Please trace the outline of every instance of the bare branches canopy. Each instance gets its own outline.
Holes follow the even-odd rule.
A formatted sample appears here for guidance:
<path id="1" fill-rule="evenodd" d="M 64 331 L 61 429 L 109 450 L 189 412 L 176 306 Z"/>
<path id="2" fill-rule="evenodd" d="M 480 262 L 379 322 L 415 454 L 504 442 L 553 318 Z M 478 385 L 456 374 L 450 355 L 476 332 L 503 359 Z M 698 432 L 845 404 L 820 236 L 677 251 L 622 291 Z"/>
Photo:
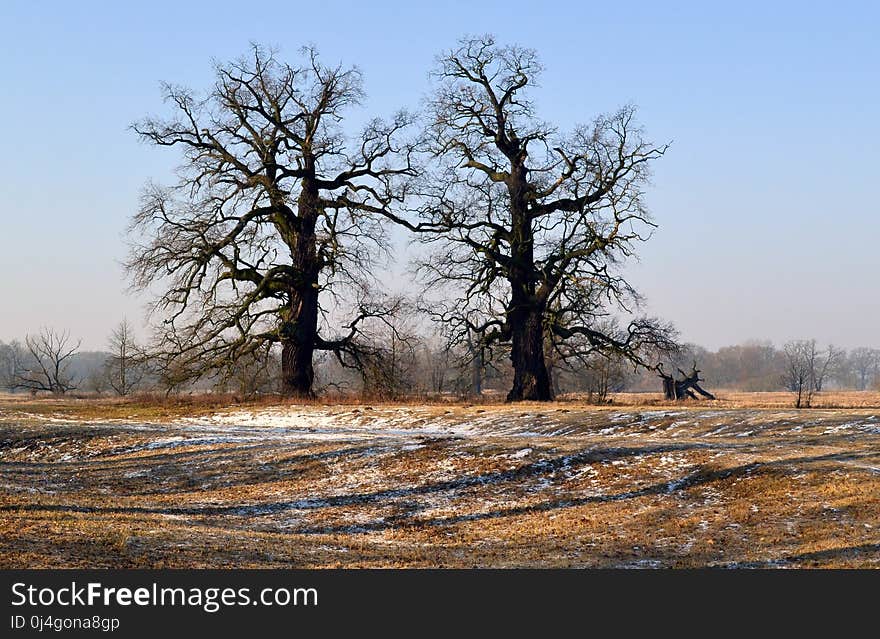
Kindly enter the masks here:
<path id="1" fill-rule="evenodd" d="M 822 391 L 825 381 L 838 365 L 844 361 L 846 354 L 843 350 L 830 345 L 825 349 L 818 348 L 815 338 L 809 340 L 798 340 L 787 342 L 783 348 L 785 359 L 785 369 L 783 381 L 787 389 L 796 395 L 795 408 L 811 407 L 814 394 Z"/>
<path id="2" fill-rule="evenodd" d="M 341 126 L 346 110 L 363 99 L 362 81 L 358 69 L 323 65 L 314 49 L 305 49 L 298 65 L 279 62 L 273 52 L 255 46 L 248 57 L 216 67 L 216 82 L 204 96 L 170 84 L 163 91 L 175 114 L 169 119 L 146 119 L 133 126 L 142 139 L 157 146 L 179 148 L 183 158 L 178 183 L 168 188 L 148 186 L 131 232 L 137 238 L 127 264 L 134 285 L 145 289 L 159 279 L 165 287 L 155 306 L 164 321 L 159 343 L 169 355 L 166 368 L 176 380 L 198 375 L 205 369 L 216 370 L 280 345 L 282 364 L 282 390 L 287 394 L 305 396 L 312 394 L 314 350 L 330 351 L 348 365 L 359 357 L 358 340 L 361 322 L 384 312 L 369 291 L 369 267 L 387 242 L 378 214 L 400 199 L 396 179 L 412 173 L 411 150 L 398 140 L 412 118 L 401 112 L 388 122 L 374 119 L 354 142 L 344 136 Z M 343 292 L 355 310 L 333 330 L 328 315 Z"/>
<path id="3" fill-rule="evenodd" d="M 444 325 L 449 342 L 466 347 L 477 379 L 496 349 L 508 350 L 514 374 L 509 400 L 553 398 L 552 371 L 545 360 L 595 362 L 595 356 L 621 358 L 647 368 L 657 353 L 676 347 L 670 325 L 636 315 L 640 298 L 619 267 L 649 235 L 653 225 L 642 200 L 650 166 L 667 148 L 646 142 L 629 105 L 564 134 L 539 118 L 530 96 L 542 69 L 534 50 L 501 45 L 488 36 L 466 39 L 439 57 L 422 134 L 416 139 L 406 133 L 416 120 L 403 111 L 389 121 L 372 120 L 358 138 L 347 137 L 343 129 L 347 110 L 364 98 L 358 69 L 323 65 L 314 49 L 305 49 L 298 64 L 281 63 L 273 52 L 254 46 L 248 57 L 216 67 L 216 83 L 204 96 L 170 84 L 163 89 L 175 115 L 166 119 L 145 119 L 133 127 L 145 142 L 175 148 L 183 155 L 177 183 L 169 187 L 148 186 L 133 224 L 129 271 L 135 285 L 144 289 L 162 281 L 156 309 L 163 320 L 159 351 L 167 354 L 160 373 L 170 386 L 209 370 L 221 370 L 244 358 L 261 362 L 272 349 L 280 346 L 283 393 L 305 397 L 313 393 L 315 351 L 331 352 L 341 364 L 366 370 L 390 353 L 366 344 L 368 326 L 397 325 L 391 316 L 401 305 L 372 291 L 369 273 L 376 257 L 388 248 L 384 224 L 397 223 L 437 250 L 418 267 L 426 287 L 448 293 L 449 304 L 434 305 L 430 314 Z"/>
<path id="4" fill-rule="evenodd" d="M 648 366 L 647 351 L 675 347 L 671 327 L 647 318 L 634 319 L 624 327 L 608 320 L 613 310 L 628 312 L 636 308 L 639 296 L 619 272 L 620 262 L 633 255 L 636 244 L 646 239 L 653 225 L 643 202 L 643 189 L 648 180 L 650 163 L 662 156 L 667 148 L 645 142 L 631 106 L 597 118 L 566 135 L 539 119 L 529 95 L 542 69 L 534 51 L 514 46 L 500 46 L 489 36 L 462 40 L 456 49 L 441 54 L 434 75 L 438 84 L 431 100 L 426 143 L 435 161 L 419 182 L 418 224 L 408 225 L 438 249 L 419 268 L 427 286 L 450 285 L 459 297 L 441 315 L 464 335 L 478 335 L 483 344 L 510 343 L 515 379 L 507 399 L 551 400 L 553 387 L 544 357 L 552 350 L 565 359 L 601 354 L 623 356 L 636 365 Z"/>
<path id="5" fill-rule="evenodd" d="M 103 377 L 109 387 L 119 396 L 126 396 L 139 388 L 144 381 L 148 371 L 148 356 L 144 349 L 137 343 L 132 326 L 127 319 L 123 319 L 111 333 L 108 345 L 110 351 L 104 366 Z"/>
<path id="6" fill-rule="evenodd" d="M 9 346 L 5 367 L 8 388 L 26 390 L 32 392 L 46 391 L 58 395 L 62 395 L 76 388 L 78 382 L 69 371 L 72 358 L 76 355 L 80 345 L 79 341 L 74 343 L 68 332 L 44 327 L 37 335 L 26 335 L 24 346 L 14 343 Z"/>

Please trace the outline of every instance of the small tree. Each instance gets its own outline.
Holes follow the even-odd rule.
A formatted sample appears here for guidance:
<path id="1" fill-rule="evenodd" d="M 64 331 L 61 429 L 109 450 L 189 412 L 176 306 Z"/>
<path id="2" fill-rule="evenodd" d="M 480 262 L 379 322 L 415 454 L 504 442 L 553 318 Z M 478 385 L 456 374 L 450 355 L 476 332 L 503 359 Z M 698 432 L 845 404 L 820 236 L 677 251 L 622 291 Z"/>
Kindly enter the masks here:
<path id="1" fill-rule="evenodd" d="M 455 388 L 461 394 L 473 397 L 480 397 L 483 392 L 484 383 L 488 372 L 495 367 L 496 361 L 502 353 L 510 353 L 500 345 L 481 328 L 488 321 L 490 310 L 476 303 L 466 306 L 455 303 L 434 302 L 423 298 L 420 302 L 420 309 L 439 329 L 446 356 L 456 373 Z"/>
<path id="2" fill-rule="evenodd" d="M 197 371 L 192 370 L 193 361 L 179 356 L 179 353 L 185 352 L 186 344 L 180 335 L 169 331 L 150 346 L 146 358 L 148 369 L 155 380 L 155 386 L 164 393 L 167 397 L 189 385 L 199 376 Z"/>
<path id="3" fill-rule="evenodd" d="M 107 390 L 109 386 L 108 381 L 106 362 L 104 367 L 93 369 L 89 372 L 84 381 L 83 385 L 85 389 L 98 395 L 103 395 Z"/>
<path id="4" fill-rule="evenodd" d="M 146 375 L 146 357 L 142 348 L 136 343 L 131 326 L 127 320 L 123 319 L 111 334 L 109 344 L 111 353 L 105 364 L 104 375 L 107 383 L 118 396 L 126 396 L 139 387 Z"/>
<path id="5" fill-rule="evenodd" d="M 880 382 L 880 349 L 876 349 L 861 347 L 852 350 L 849 356 L 848 361 L 849 368 L 853 375 L 855 384 L 858 390 L 862 391 L 870 388 L 873 384 Z"/>
<path id="6" fill-rule="evenodd" d="M 821 393 L 828 377 L 832 377 L 837 371 L 846 358 L 846 351 L 830 345 L 825 350 L 820 353 L 816 363 L 816 368 L 814 378 L 814 390 Z"/>
<path id="7" fill-rule="evenodd" d="M 80 340 L 73 344 L 67 331 L 59 332 L 51 328 L 43 328 L 38 335 L 26 335 L 25 344 L 27 352 L 26 361 L 17 363 L 13 374 L 12 387 L 28 390 L 32 392 L 47 391 L 56 394 L 63 394 L 76 388 L 76 380 L 68 371 L 71 359 L 79 350 Z"/>
<path id="8" fill-rule="evenodd" d="M 608 403 L 608 396 L 610 392 L 619 392 L 625 388 L 627 376 L 627 369 L 624 362 L 619 358 L 607 357 L 600 355 L 593 355 L 584 367 L 583 378 L 588 394 L 588 402 L 601 404 Z"/>
<path id="9" fill-rule="evenodd" d="M 420 356 L 425 371 L 424 378 L 424 386 L 429 393 L 443 394 L 454 380 L 454 367 L 455 363 L 451 352 L 449 348 L 442 344 L 438 346 L 428 344 L 421 349 Z"/>
<path id="10" fill-rule="evenodd" d="M 816 385 L 817 360 L 819 356 L 815 339 L 791 341 L 785 344 L 783 349 L 786 360 L 786 369 L 784 377 L 784 383 L 787 389 L 796 394 L 795 408 L 810 408 Z"/>
<path id="11" fill-rule="evenodd" d="M 244 399 L 249 399 L 261 394 L 277 392 L 280 373 L 280 359 L 277 353 L 270 348 L 264 348 L 239 358 L 220 371 L 220 378 L 216 386 L 217 390 L 235 392 Z"/>
<path id="12" fill-rule="evenodd" d="M 355 365 L 361 372 L 364 394 L 385 397 L 396 397 L 411 392 L 416 386 L 413 376 L 416 362 L 416 348 L 417 338 L 410 318 L 414 309 L 401 298 L 393 298 L 379 304 L 387 310 L 383 313 L 373 312 L 361 329 L 363 336 L 368 339 L 361 348 L 360 359 Z"/>
<path id="13" fill-rule="evenodd" d="M 7 344 L 5 343 L 0 343 L 0 387 L 6 388 L 12 390 L 16 389 L 16 381 L 24 370 L 24 362 L 26 358 L 27 351 L 19 341 L 13 341 Z"/>

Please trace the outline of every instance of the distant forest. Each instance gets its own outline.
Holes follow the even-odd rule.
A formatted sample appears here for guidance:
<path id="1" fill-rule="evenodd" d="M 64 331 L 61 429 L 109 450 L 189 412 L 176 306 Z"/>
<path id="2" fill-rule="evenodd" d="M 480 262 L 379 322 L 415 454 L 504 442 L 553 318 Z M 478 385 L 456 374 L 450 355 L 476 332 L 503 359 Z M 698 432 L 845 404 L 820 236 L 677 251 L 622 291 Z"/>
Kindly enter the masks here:
<path id="1" fill-rule="evenodd" d="M 278 393 L 280 357 L 277 353 L 240 362 L 222 374 L 211 373 L 194 382 L 179 380 L 132 339 L 130 326 L 122 322 L 110 339 L 108 351 L 80 351 L 77 343 L 64 334 L 46 330 L 23 341 L 0 342 L 0 390 L 22 393 L 122 396 L 145 392 L 164 393 L 223 392 L 245 397 Z M 317 390 L 324 395 L 363 395 L 387 399 L 444 395 L 462 397 L 503 395 L 510 382 L 509 352 L 499 349 L 476 354 L 443 346 L 442 340 L 396 331 L 384 337 L 391 354 L 377 367 L 360 370 L 343 368 L 333 357 L 319 358 L 315 366 Z M 798 391 L 805 381 L 797 379 L 795 364 L 807 357 L 811 363 L 809 384 L 812 390 L 880 390 L 880 349 L 863 347 L 847 350 L 831 346 L 820 348 L 814 340 L 799 340 L 777 347 L 768 341 L 750 341 L 712 351 L 694 344 L 685 344 L 674 357 L 665 356 L 663 364 L 668 372 L 698 368 L 707 388 L 743 391 Z M 555 361 L 550 353 L 549 361 L 555 394 L 579 393 L 601 402 L 612 392 L 659 392 L 662 384 L 654 370 L 635 370 L 627 361 L 599 356 L 577 360 Z"/>

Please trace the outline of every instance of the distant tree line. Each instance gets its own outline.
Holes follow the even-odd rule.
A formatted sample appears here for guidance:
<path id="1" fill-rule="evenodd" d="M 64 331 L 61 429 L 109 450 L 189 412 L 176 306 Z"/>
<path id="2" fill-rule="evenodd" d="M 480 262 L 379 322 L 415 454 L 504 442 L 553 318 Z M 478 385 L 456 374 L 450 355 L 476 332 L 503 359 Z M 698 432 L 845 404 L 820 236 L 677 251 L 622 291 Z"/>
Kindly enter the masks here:
<path id="1" fill-rule="evenodd" d="M 789 391 L 800 396 L 800 403 L 808 405 L 813 394 L 830 389 L 853 390 L 880 390 L 880 348 L 860 347 L 848 350 L 831 345 L 821 346 L 813 339 L 787 341 L 780 349 L 766 341 L 752 341 L 711 351 L 697 345 L 687 344 L 669 361 L 673 366 L 689 368 L 693 362 L 698 362 L 702 377 L 714 388 L 745 391 Z M 628 385 L 634 390 L 649 390 L 656 384 L 652 376 L 641 373 Z"/>
<path id="2" fill-rule="evenodd" d="M 167 359 L 139 343 L 129 322 L 123 320 L 108 336 L 106 351 L 82 353 L 67 331 L 44 328 L 20 341 L 0 342 L 0 388 L 12 392 L 64 394 L 71 392 L 125 397 L 140 392 L 179 393 L 202 392 L 225 392 L 244 398 L 283 393 L 279 381 L 281 354 L 269 350 L 238 359 L 234 365 L 196 379 L 178 375 Z M 314 368 L 316 390 L 322 394 L 361 395 L 382 399 L 495 396 L 502 399 L 513 380 L 513 371 L 504 363 L 509 354 L 501 348 L 475 355 L 473 343 L 450 343 L 440 334 L 431 333 L 432 324 L 425 322 L 418 326 L 390 319 L 369 333 L 371 339 L 387 348 L 387 355 L 360 369 L 343 366 L 332 356 L 317 357 Z M 693 344 L 684 345 L 676 355 L 664 358 L 666 370 L 689 370 L 698 362 L 701 378 L 712 389 L 747 391 L 790 391 L 798 407 L 808 407 L 816 393 L 829 390 L 880 390 L 880 349 L 864 347 L 847 350 L 830 345 L 823 348 L 813 339 L 791 341 L 778 348 L 769 342 L 752 341 L 711 351 Z M 595 403 L 603 403 L 614 392 L 659 392 L 661 385 L 654 371 L 636 369 L 627 358 L 598 355 L 573 360 L 554 357 L 552 348 L 547 348 L 548 373 L 556 395 L 578 394 Z"/>

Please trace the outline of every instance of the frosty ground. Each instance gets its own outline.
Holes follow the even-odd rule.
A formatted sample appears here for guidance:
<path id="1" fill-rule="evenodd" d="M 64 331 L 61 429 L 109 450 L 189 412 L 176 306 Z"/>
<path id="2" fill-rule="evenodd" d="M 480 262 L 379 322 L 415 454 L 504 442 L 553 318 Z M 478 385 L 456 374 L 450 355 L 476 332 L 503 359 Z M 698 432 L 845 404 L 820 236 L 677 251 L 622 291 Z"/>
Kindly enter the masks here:
<path id="1" fill-rule="evenodd" d="M 160 412 L 118 404 L 111 410 L 84 410 L 82 403 L 0 401 L 0 567 L 801 567 L 880 567 L 880 412 L 877 408 L 798 410 L 699 404 L 639 407 L 592 407 L 576 403 L 500 405 L 261 405 Z"/>

